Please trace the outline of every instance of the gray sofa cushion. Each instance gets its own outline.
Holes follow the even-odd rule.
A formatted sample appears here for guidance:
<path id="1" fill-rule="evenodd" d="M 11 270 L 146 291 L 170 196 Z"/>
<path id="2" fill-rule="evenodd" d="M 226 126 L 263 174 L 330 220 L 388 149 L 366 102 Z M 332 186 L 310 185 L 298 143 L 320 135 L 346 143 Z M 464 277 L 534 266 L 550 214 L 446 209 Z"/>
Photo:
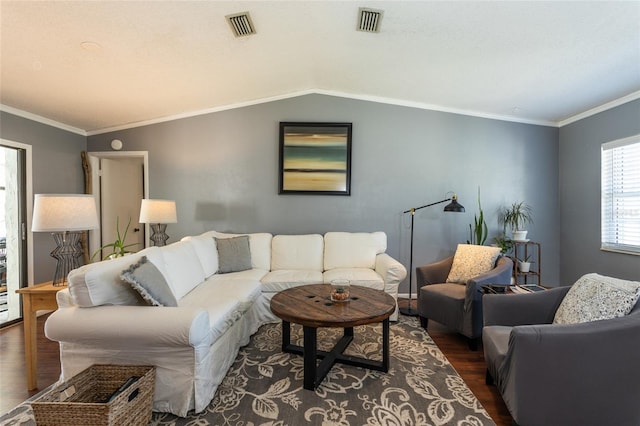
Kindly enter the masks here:
<path id="1" fill-rule="evenodd" d="M 508 326 L 492 326 L 483 328 L 483 347 L 488 370 L 492 378 L 498 379 L 501 377 L 498 372 L 503 363 L 508 349 L 508 345 L 512 327 Z"/>
<path id="2" fill-rule="evenodd" d="M 466 289 L 465 285 L 454 283 L 447 283 L 443 284 L 436 284 L 424 286 L 419 290 L 421 294 L 420 298 L 422 302 L 419 306 L 420 315 L 457 330 L 463 327 L 462 323 L 463 319 L 462 313 L 464 309 Z"/>

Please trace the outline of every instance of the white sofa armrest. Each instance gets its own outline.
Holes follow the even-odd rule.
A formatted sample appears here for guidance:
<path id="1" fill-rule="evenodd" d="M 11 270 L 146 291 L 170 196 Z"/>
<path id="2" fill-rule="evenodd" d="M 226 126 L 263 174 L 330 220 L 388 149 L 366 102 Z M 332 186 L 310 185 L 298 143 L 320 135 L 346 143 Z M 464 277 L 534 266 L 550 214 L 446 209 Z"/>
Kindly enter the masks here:
<path id="1" fill-rule="evenodd" d="M 208 312 L 199 308 L 177 307 L 115 306 L 111 305 L 88 308 L 68 307 L 57 310 L 47 319 L 45 326 L 45 334 L 49 339 L 61 342 L 68 342 L 97 347 L 119 348 L 140 347 L 164 349 L 171 347 L 190 346 L 197 347 L 212 344 Z"/>
<path id="2" fill-rule="evenodd" d="M 386 288 L 391 285 L 399 285 L 400 282 L 405 279 L 407 272 L 405 267 L 401 263 L 394 259 L 386 253 L 381 253 L 376 256 L 375 271 L 383 278 Z"/>
<path id="3" fill-rule="evenodd" d="M 56 295 L 56 301 L 59 308 L 62 308 L 71 307 L 75 306 L 69 289 L 67 288 L 65 289 L 57 292 Z"/>

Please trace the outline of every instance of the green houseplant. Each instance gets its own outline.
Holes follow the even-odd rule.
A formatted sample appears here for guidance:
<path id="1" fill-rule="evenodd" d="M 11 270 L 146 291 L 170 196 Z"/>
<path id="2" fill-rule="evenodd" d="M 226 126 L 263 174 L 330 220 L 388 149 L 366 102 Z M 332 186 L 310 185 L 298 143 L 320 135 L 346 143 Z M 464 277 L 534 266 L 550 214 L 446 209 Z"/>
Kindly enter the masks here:
<path id="1" fill-rule="evenodd" d="M 469 224 L 470 238 L 467 242 L 467 244 L 484 245 L 485 242 L 488 236 L 488 227 L 486 222 L 484 218 L 484 214 L 481 206 L 480 197 L 480 188 L 478 188 L 478 199 L 479 215 L 474 215 L 474 224 Z"/>
<path id="2" fill-rule="evenodd" d="M 111 243 L 102 246 L 94 252 L 91 258 L 93 260 L 97 256 L 104 250 L 111 249 L 111 253 L 104 256 L 103 255 L 103 259 L 121 257 L 132 252 L 127 249 L 134 246 L 138 243 L 125 244 L 126 237 L 131 223 L 131 217 L 122 235 L 119 228 L 119 217 L 116 217 L 116 229 L 117 237 L 115 241 Z"/>
<path id="3" fill-rule="evenodd" d="M 513 247 L 513 241 L 509 238 L 507 237 L 505 233 L 502 234 L 502 235 L 494 238 L 494 242 L 496 246 L 500 248 L 502 256 L 503 255 L 505 255 L 511 251 Z"/>
<path id="4" fill-rule="evenodd" d="M 531 206 L 530 206 L 523 201 L 514 203 L 510 206 L 503 209 L 499 216 L 499 221 L 503 224 L 503 228 L 506 232 L 506 226 L 510 227 L 512 234 L 512 239 L 516 241 L 522 241 L 526 240 L 527 231 L 523 227 L 529 223 L 533 223 L 533 214 Z"/>

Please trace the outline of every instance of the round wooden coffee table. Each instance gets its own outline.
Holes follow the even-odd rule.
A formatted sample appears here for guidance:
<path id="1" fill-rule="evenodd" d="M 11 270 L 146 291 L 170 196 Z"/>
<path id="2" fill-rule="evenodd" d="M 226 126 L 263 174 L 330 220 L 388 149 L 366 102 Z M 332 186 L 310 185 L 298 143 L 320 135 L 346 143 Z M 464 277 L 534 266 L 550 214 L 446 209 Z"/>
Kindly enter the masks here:
<path id="1" fill-rule="evenodd" d="M 330 298 L 331 284 L 313 284 L 291 288 L 277 293 L 272 299 L 270 305 L 272 312 L 282 320 L 282 352 L 300 354 L 304 355 L 304 389 L 313 390 L 319 386 L 335 362 L 387 372 L 389 367 L 389 317 L 395 311 L 396 303 L 393 297 L 381 290 L 376 290 L 359 286 L 350 286 L 350 300 L 345 302 L 332 302 Z M 382 361 L 373 360 L 342 354 L 353 339 L 353 326 L 382 322 L 383 345 L 382 350 Z M 317 350 L 317 331 L 318 327 L 339 327 L 344 329 L 344 335 L 329 352 Z M 303 347 L 291 344 L 291 323 L 303 325 Z M 317 359 L 322 359 L 318 365 Z"/>

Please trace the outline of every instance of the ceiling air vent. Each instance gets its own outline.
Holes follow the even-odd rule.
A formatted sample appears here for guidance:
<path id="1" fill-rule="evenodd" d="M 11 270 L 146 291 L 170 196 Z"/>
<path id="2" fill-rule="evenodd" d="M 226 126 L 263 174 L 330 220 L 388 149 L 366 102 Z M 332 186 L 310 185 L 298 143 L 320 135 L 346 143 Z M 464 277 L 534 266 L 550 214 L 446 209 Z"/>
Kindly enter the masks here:
<path id="1" fill-rule="evenodd" d="M 357 30 L 365 32 L 379 32 L 379 27 L 381 19 L 382 19 L 383 11 L 374 9 L 366 8 L 359 8 L 359 17 Z"/>
<path id="2" fill-rule="evenodd" d="M 240 37 L 252 35 L 256 33 L 255 28 L 252 22 L 248 12 L 244 12 L 231 15 L 227 15 L 226 18 L 233 32 L 236 37 Z"/>

